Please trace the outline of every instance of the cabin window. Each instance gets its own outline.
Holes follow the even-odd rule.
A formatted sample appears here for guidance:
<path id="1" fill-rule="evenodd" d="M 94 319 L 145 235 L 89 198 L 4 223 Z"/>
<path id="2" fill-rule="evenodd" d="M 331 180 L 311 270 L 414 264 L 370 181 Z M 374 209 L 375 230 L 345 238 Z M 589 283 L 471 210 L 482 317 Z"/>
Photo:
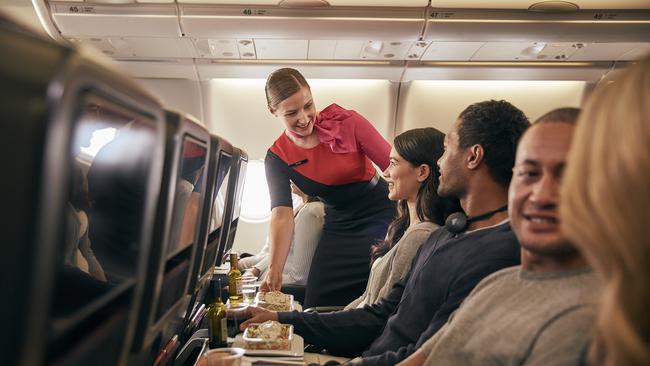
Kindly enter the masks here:
<path id="1" fill-rule="evenodd" d="M 253 160 L 248 163 L 243 191 L 241 213 L 241 219 L 246 222 L 255 223 L 259 223 L 264 222 L 270 219 L 270 197 L 265 172 L 263 160 Z"/>
<path id="2" fill-rule="evenodd" d="M 82 158 L 91 161 L 93 160 L 99 150 L 105 145 L 114 140 L 116 135 L 117 129 L 112 127 L 97 129 L 92 131 L 88 146 L 82 146 L 80 149 L 82 154 Z"/>

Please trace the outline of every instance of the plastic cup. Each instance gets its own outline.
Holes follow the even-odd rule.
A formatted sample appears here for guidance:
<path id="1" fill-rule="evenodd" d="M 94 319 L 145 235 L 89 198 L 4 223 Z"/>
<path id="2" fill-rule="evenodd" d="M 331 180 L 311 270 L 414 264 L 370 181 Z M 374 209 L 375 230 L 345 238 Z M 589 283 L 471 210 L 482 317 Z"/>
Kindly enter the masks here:
<path id="1" fill-rule="evenodd" d="M 245 352 L 243 348 L 215 348 L 217 349 L 212 349 L 203 354 L 197 363 L 197 366 L 240 366 L 241 364 L 242 358 Z"/>
<path id="2" fill-rule="evenodd" d="M 239 329 L 239 325 L 248 318 L 247 308 L 249 304 L 243 303 L 236 304 L 231 304 L 227 309 L 226 315 L 227 321 L 228 337 L 234 337 L 241 332 Z"/>
<path id="3" fill-rule="evenodd" d="M 242 294 L 244 302 L 251 304 L 254 303 L 257 290 L 256 286 L 244 285 L 242 288 Z"/>

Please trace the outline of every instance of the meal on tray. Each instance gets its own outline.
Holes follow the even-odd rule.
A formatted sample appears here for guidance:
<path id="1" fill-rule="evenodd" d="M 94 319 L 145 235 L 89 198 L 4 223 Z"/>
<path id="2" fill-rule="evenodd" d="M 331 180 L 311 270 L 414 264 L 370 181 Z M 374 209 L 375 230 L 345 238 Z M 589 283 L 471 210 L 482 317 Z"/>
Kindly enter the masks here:
<path id="1" fill-rule="evenodd" d="M 290 350 L 293 333 L 293 326 L 291 325 L 281 324 L 275 321 L 267 321 L 260 324 L 252 324 L 247 327 L 244 332 L 243 339 L 245 343 L 245 348 L 252 350 Z"/>
<path id="2" fill-rule="evenodd" d="M 293 295 L 285 294 L 279 291 L 272 291 L 265 293 L 258 293 L 257 296 L 256 305 L 264 308 L 269 310 L 278 311 L 293 311 Z"/>

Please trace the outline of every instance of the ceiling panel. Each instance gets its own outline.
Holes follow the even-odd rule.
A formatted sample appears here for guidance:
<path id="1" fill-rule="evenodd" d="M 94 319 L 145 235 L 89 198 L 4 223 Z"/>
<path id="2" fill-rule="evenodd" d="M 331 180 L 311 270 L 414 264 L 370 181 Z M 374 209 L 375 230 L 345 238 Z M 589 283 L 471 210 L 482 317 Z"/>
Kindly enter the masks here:
<path id="1" fill-rule="evenodd" d="M 536 42 L 488 42 L 479 48 L 471 58 L 472 61 L 500 61 L 523 60 L 535 59 L 532 55 L 536 54 L 536 50 L 540 45 Z"/>
<path id="2" fill-rule="evenodd" d="M 237 40 L 233 39 L 192 39 L 195 46 L 199 58 L 214 58 L 235 59 L 239 59 L 240 57 L 239 51 L 237 45 Z"/>
<path id="3" fill-rule="evenodd" d="M 263 39 L 254 39 L 255 47 L 257 55 L 257 59 L 306 59 L 308 54 L 308 40 L 285 40 Z"/>
<path id="4" fill-rule="evenodd" d="M 430 42 L 422 40 L 418 40 L 418 41 L 412 43 L 407 53 L 406 59 L 409 60 L 417 60 L 421 59 L 421 58 L 429 46 Z"/>
<path id="5" fill-rule="evenodd" d="M 335 54 L 337 42 L 336 40 L 310 40 L 309 43 L 308 55 L 308 59 L 314 60 L 330 60 L 335 58 Z"/>
<path id="6" fill-rule="evenodd" d="M 376 40 L 365 42 L 361 52 L 361 59 L 397 60 L 401 60 L 406 59 L 407 53 L 414 42 L 412 41 L 385 41 Z"/>
<path id="7" fill-rule="evenodd" d="M 428 0 L 326 0 L 332 6 L 377 6 L 426 7 L 428 4 Z M 263 5 L 267 6 L 280 4 L 281 0 L 177 0 L 178 3 L 187 4 L 208 4 L 231 5 Z M 321 1 L 315 0 L 313 2 L 316 6 Z M 290 4 L 291 0 L 286 2 Z M 299 1 L 305 3 L 308 1 Z"/>
<path id="8" fill-rule="evenodd" d="M 257 57 L 256 51 L 255 44 L 253 39 L 240 39 L 237 44 L 241 60 L 242 59 L 256 59 Z"/>
<path id="9" fill-rule="evenodd" d="M 426 50 L 421 59 L 429 61 L 431 60 L 450 61 L 469 61 L 479 48 L 485 44 L 485 42 L 432 42 Z"/>
<path id="10" fill-rule="evenodd" d="M 403 81 L 416 80 L 556 80 L 596 82 L 611 69 L 611 63 L 599 63 L 592 66 L 565 67 L 561 65 L 547 66 L 540 65 L 530 66 L 509 65 L 487 66 L 471 65 L 448 65 L 443 63 L 437 64 L 425 64 L 407 68 L 403 77 Z"/>
<path id="11" fill-rule="evenodd" d="M 67 38 L 73 43 L 78 43 L 92 46 L 98 49 L 103 53 L 114 58 L 190 58 L 197 57 L 194 46 L 191 40 L 186 38 L 167 38 L 145 37 L 71 37 Z"/>
<path id="12" fill-rule="evenodd" d="M 642 56 L 645 52 L 650 51 L 650 43 L 593 43 L 591 44 L 587 44 L 582 48 L 576 51 L 569 59 L 571 61 L 598 61 L 621 60 L 631 60 L 638 59 L 639 52 Z"/>
<path id="13" fill-rule="evenodd" d="M 631 60 L 639 60 L 645 57 L 650 56 L 650 43 L 639 43 L 636 47 L 621 56 L 620 60 L 630 61 Z"/>
<path id="14" fill-rule="evenodd" d="M 154 61 L 119 60 L 113 62 L 128 74 L 134 77 L 141 78 L 161 78 L 196 79 L 196 74 L 193 61 L 191 60 L 176 60 Z"/>
<path id="15" fill-rule="evenodd" d="M 468 8 L 483 9 L 527 9 L 533 4 L 541 2 L 541 0 L 465 0 L 461 1 L 455 0 L 431 0 L 431 6 L 438 8 Z M 650 1 L 646 0 L 568 0 L 568 2 L 578 5 L 580 9 L 650 9 Z"/>
<path id="16" fill-rule="evenodd" d="M 335 59 L 340 60 L 354 60 L 359 59 L 361 54 L 361 50 L 365 42 L 361 40 L 338 40 L 336 46 L 335 55 Z"/>
<path id="17" fill-rule="evenodd" d="M 566 60 L 570 58 L 578 49 L 584 47 L 584 43 L 559 42 L 549 43 L 538 42 L 537 44 L 543 47 L 534 47 L 533 50 L 535 51 L 539 50 L 531 59 L 554 61 L 555 60 Z"/>
<path id="18" fill-rule="evenodd" d="M 356 64 L 352 63 L 348 64 L 344 63 L 330 64 L 326 62 L 310 64 L 302 64 L 298 63 L 294 65 L 285 62 L 279 63 L 268 62 L 262 63 L 254 63 L 238 64 L 230 62 L 224 62 L 204 60 L 197 60 L 196 63 L 200 79 L 225 78 L 261 78 L 266 79 L 270 73 L 279 68 L 284 67 L 298 67 L 303 75 L 307 78 L 332 79 L 371 79 L 395 81 L 399 81 L 403 71 L 403 65 L 384 62 Z"/>

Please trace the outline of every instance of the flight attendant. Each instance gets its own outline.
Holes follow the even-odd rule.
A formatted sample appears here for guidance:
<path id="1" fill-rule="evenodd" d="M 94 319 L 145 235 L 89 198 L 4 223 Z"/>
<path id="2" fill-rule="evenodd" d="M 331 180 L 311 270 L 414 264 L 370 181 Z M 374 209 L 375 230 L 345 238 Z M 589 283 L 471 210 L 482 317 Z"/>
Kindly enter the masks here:
<path id="1" fill-rule="evenodd" d="M 268 78 L 265 89 L 269 111 L 283 122 L 285 130 L 269 149 L 265 159 L 266 174 L 270 192 L 272 212 L 270 230 L 270 266 L 261 290 L 278 290 L 281 286 L 283 268 L 290 246 L 294 227 L 290 180 L 309 196 L 317 196 L 325 203 L 325 221 L 322 234 L 313 258 L 307 282 L 304 306 L 345 305 L 364 292 L 369 273 L 369 256 L 371 245 L 383 238 L 395 212 L 394 204 L 389 200 L 387 184 L 376 172 L 373 162 L 383 171 L 389 164 L 390 145 L 365 118 L 356 112 L 331 104 L 318 113 L 307 81 L 296 69 L 283 68 L 273 72 Z"/>

